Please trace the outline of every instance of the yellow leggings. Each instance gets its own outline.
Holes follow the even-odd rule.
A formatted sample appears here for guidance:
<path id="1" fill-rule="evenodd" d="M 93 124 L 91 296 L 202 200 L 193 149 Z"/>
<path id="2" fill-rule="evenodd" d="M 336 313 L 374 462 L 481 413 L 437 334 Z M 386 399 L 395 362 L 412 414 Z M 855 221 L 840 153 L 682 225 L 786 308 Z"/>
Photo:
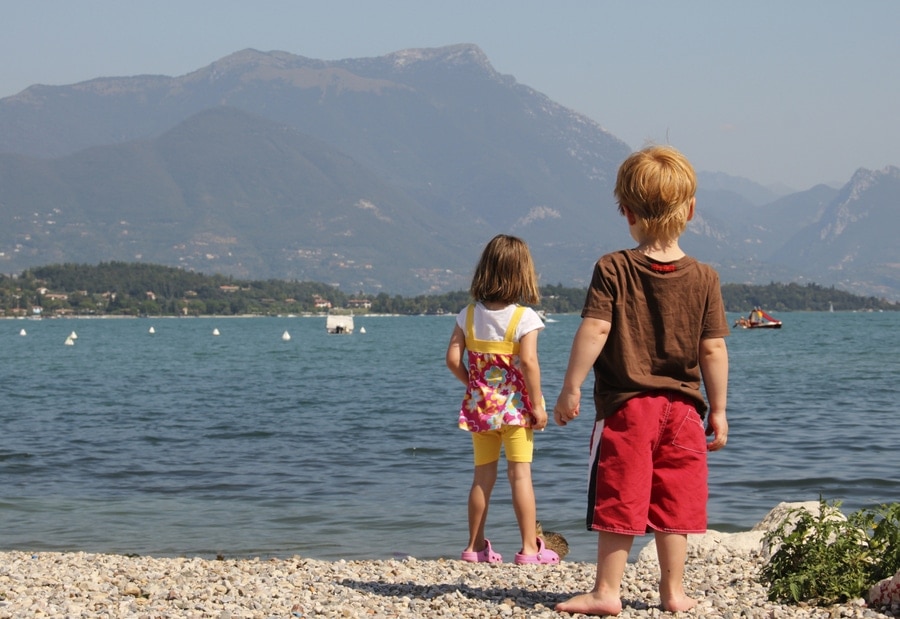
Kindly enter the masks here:
<path id="1" fill-rule="evenodd" d="M 533 462 L 533 429 L 520 426 L 503 426 L 499 429 L 480 432 L 473 432 L 472 437 L 474 456 L 474 464 L 478 466 L 499 460 L 502 445 L 505 452 L 507 461 L 516 462 Z"/>

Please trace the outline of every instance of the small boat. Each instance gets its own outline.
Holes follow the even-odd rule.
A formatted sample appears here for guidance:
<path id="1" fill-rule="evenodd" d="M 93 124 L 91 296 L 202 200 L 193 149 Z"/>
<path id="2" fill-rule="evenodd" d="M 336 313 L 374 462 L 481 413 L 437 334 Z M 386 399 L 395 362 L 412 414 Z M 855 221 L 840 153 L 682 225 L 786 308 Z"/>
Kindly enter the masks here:
<path id="1" fill-rule="evenodd" d="M 778 329 L 782 328 L 782 321 L 778 320 L 759 308 L 754 308 L 747 318 L 741 317 L 734 324 L 733 326 L 748 329 L 755 329 L 759 328 Z"/>
<path id="2" fill-rule="evenodd" d="M 326 318 L 326 332 L 330 334 L 352 334 L 354 329 L 353 315 L 340 315 L 328 314 Z"/>
<path id="3" fill-rule="evenodd" d="M 558 321 L 552 318 L 547 314 L 545 310 L 536 310 L 536 313 L 543 323 L 554 323 Z"/>

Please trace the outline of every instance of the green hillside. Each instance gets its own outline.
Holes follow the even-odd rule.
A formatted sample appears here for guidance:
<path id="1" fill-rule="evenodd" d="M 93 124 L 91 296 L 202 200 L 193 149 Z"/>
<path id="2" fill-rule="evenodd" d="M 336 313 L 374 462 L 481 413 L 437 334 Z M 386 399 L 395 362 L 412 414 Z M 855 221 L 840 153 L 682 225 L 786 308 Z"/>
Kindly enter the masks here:
<path id="1" fill-rule="evenodd" d="M 17 276 L 0 276 L 0 316 L 76 316 L 109 315 L 149 316 L 166 315 L 272 315 L 317 312 L 341 308 L 358 309 L 373 313 L 416 314 L 456 313 L 469 301 L 467 291 L 458 291 L 444 294 L 407 297 L 385 293 L 350 295 L 324 283 L 280 280 L 242 280 L 220 275 L 208 275 L 166 266 L 138 263 L 110 262 L 94 266 L 73 264 L 52 265 L 30 269 Z M 899 310 L 900 304 L 871 297 L 862 297 L 843 291 L 811 284 L 805 285 L 772 283 L 764 286 L 725 284 L 722 289 L 727 311 L 746 313 L 754 307 L 763 307 L 772 312 L 793 311 L 846 311 Z M 587 290 L 558 285 L 543 286 L 541 308 L 549 313 L 579 313 Z"/>

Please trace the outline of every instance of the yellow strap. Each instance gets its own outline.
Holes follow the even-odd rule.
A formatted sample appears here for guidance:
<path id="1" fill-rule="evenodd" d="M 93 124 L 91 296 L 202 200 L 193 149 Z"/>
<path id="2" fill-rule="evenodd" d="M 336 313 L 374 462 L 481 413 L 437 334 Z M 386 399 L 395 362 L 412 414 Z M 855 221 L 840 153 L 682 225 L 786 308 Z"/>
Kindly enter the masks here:
<path id="1" fill-rule="evenodd" d="M 518 305 L 511 318 L 504 336 L 505 341 L 510 342 L 514 340 L 516 330 L 526 307 Z"/>
<path id="2" fill-rule="evenodd" d="M 470 304 L 467 309 L 466 326 L 466 346 L 470 351 L 497 354 L 518 354 L 519 350 L 519 343 L 513 341 L 517 327 L 526 308 L 523 306 L 518 306 L 514 312 L 504 336 L 504 340 L 500 341 L 480 340 L 475 338 L 474 331 L 474 304 Z"/>
<path id="3" fill-rule="evenodd" d="M 474 311 L 475 307 L 474 304 L 469 304 L 467 308 L 466 327 L 466 338 L 467 342 L 470 340 L 475 341 L 474 330 Z"/>

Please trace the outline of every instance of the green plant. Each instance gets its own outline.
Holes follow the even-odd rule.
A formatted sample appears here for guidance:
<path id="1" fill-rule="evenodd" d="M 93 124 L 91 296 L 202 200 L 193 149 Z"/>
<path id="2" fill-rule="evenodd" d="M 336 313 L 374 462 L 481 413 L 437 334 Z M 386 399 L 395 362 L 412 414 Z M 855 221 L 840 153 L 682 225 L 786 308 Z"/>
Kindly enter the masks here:
<path id="1" fill-rule="evenodd" d="M 868 528 L 872 531 L 869 542 L 872 553 L 879 558 L 873 569 L 871 577 L 873 584 L 879 580 L 894 576 L 900 569 L 900 502 L 889 505 L 883 505 L 870 514 L 870 524 Z"/>
<path id="2" fill-rule="evenodd" d="M 762 581 L 769 585 L 769 600 L 784 602 L 807 602 L 819 605 L 832 604 L 863 596 L 872 582 L 873 565 L 876 561 L 867 534 L 873 522 L 872 515 L 859 511 L 844 519 L 840 511 L 840 501 L 829 505 L 820 498 L 819 514 L 813 514 L 803 509 L 792 510 L 780 525 L 766 534 L 764 540 L 775 551 L 761 571 Z"/>
<path id="3" fill-rule="evenodd" d="M 819 514 L 813 514 L 801 508 L 790 511 L 780 525 L 766 534 L 764 541 L 774 551 L 761 572 L 761 580 L 769 585 L 769 600 L 797 603 L 801 601 L 822 605 L 832 604 L 863 596 L 871 585 L 900 571 L 900 503 L 860 510 L 845 518 L 840 511 L 840 502 L 836 501 L 829 505 L 820 497 Z"/>

